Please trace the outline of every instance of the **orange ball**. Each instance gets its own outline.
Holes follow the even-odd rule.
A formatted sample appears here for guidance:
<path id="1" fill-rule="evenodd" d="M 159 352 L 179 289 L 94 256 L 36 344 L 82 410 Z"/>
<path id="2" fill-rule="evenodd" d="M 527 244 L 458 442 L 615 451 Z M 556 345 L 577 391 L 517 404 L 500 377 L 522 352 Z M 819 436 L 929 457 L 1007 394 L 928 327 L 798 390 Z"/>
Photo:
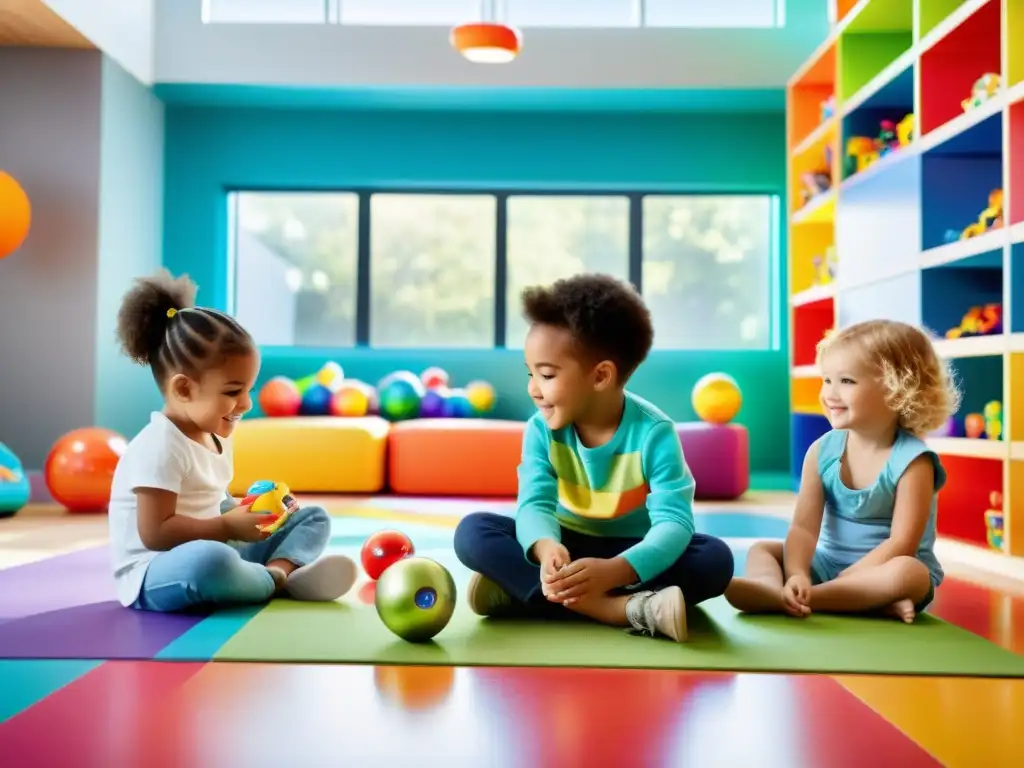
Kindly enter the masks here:
<path id="1" fill-rule="evenodd" d="M 284 376 L 276 376 L 266 383 L 261 389 L 258 396 L 258 402 L 264 414 L 268 417 L 290 417 L 298 414 L 301 404 L 302 396 L 296 383 Z"/>
<path id="2" fill-rule="evenodd" d="M 0 260 L 19 249 L 27 237 L 31 223 L 31 207 L 27 195 L 15 179 L 5 172 L 0 171 Z"/>
<path id="3" fill-rule="evenodd" d="M 110 430 L 92 427 L 74 430 L 61 437 L 53 446 L 45 461 L 44 476 L 48 490 L 55 500 L 72 512 L 95 511 L 105 511 L 109 506 L 113 476 L 118 463 L 127 446 L 125 439 L 120 435 Z"/>

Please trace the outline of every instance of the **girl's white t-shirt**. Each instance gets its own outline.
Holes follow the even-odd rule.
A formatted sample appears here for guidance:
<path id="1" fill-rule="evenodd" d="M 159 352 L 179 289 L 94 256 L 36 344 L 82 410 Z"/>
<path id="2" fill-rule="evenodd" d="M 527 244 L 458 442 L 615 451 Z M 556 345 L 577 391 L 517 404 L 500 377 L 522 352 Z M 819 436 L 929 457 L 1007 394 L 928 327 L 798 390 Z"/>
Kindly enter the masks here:
<path id="1" fill-rule="evenodd" d="M 146 487 L 166 490 L 178 494 L 176 513 L 196 518 L 212 518 L 221 515 L 221 504 L 228 495 L 228 489 L 233 473 L 233 458 L 231 440 L 218 437 L 223 451 L 219 454 L 185 436 L 163 413 L 153 412 L 149 423 L 130 441 L 115 470 L 108 513 L 112 560 L 118 600 L 123 606 L 131 606 L 139 596 L 149 563 L 160 553 L 146 548 L 142 542 L 138 528 L 138 507 L 135 488 Z"/>

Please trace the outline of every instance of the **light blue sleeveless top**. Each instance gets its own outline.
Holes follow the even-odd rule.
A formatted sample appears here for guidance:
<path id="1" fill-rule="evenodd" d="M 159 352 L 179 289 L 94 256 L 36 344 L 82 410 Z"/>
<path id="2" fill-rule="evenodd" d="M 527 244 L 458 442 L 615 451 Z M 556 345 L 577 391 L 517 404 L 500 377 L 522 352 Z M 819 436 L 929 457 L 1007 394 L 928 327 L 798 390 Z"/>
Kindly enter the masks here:
<path id="1" fill-rule="evenodd" d="M 890 457 L 872 486 L 859 490 L 850 489 L 841 480 L 840 467 L 846 444 L 847 434 L 846 430 L 833 430 L 823 435 L 818 444 L 818 467 L 825 494 L 825 507 L 818 547 L 842 568 L 849 567 L 888 538 L 891 531 L 897 483 L 910 463 L 921 454 L 930 455 L 935 469 L 935 493 L 932 498 L 929 517 L 917 554 L 918 559 L 929 568 L 933 585 L 941 584 L 944 574 L 933 550 L 936 536 L 937 494 L 946 481 L 946 474 L 937 455 L 919 438 L 902 430 L 898 432 Z"/>

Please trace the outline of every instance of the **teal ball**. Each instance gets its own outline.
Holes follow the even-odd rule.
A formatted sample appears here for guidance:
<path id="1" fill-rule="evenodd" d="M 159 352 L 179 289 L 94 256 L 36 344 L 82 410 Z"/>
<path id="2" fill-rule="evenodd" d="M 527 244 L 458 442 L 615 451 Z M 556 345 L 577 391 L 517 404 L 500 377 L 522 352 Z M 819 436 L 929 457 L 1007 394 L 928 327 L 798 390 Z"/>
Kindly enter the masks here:
<path id="1" fill-rule="evenodd" d="M 457 594 L 455 583 L 449 571 L 438 562 L 425 557 L 409 556 L 395 562 L 382 573 L 376 585 L 375 596 L 375 605 L 378 615 L 391 632 L 409 642 L 424 642 L 432 639 L 447 626 L 455 609 Z"/>
<path id="2" fill-rule="evenodd" d="M 418 380 L 410 380 L 403 378 L 395 378 L 378 390 L 379 411 L 381 415 L 390 420 L 395 421 L 415 418 L 419 415 L 421 402 L 426 390 Z"/>

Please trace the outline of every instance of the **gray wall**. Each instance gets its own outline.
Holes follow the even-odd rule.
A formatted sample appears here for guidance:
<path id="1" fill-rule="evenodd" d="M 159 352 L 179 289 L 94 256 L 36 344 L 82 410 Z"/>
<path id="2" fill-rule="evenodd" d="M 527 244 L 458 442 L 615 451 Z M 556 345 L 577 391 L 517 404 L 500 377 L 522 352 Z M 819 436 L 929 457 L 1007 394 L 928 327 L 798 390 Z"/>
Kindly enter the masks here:
<path id="1" fill-rule="evenodd" d="M 118 304 L 135 277 L 153 273 L 161 266 L 162 238 L 164 105 L 144 86 L 107 56 L 102 63 L 102 99 L 100 149 L 98 303 L 95 330 L 95 424 L 117 431 L 129 439 L 148 421 L 148 411 L 161 408 L 161 400 L 148 368 L 134 365 L 121 353 L 115 335 Z"/>
<path id="2" fill-rule="evenodd" d="M 102 55 L 95 51 L 0 48 L 0 166 L 18 180 L 32 201 L 33 227 L 22 249 L 0 261 L 0 439 L 18 455 L 28 469 L 40 468 L 54 440 L 72 427 L 93 425 L 96 375 L 95 335 L 97 302 Z"/>

